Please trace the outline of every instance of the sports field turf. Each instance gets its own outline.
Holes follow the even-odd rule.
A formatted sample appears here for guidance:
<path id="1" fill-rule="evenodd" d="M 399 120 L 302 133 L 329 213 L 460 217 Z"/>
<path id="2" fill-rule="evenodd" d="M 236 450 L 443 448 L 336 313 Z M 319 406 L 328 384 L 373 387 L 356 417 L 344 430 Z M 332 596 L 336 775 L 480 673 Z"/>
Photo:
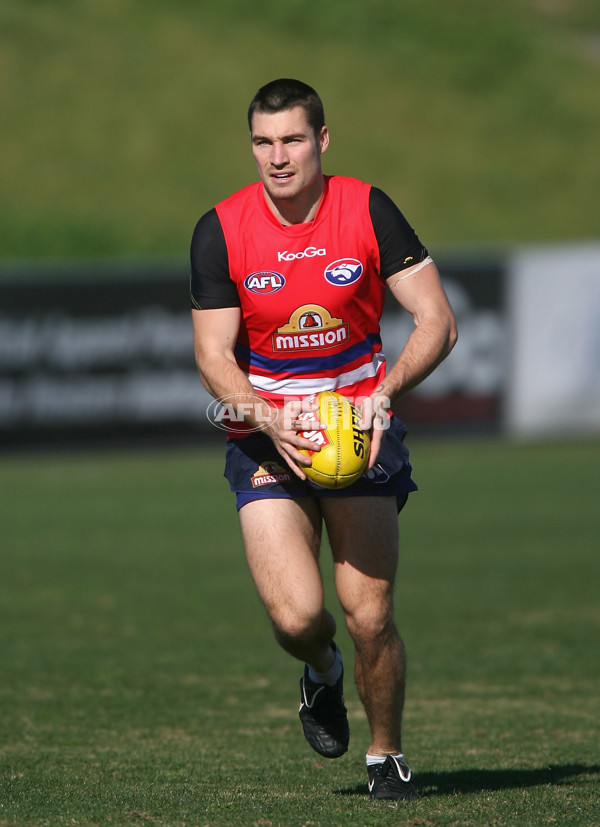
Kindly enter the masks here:
<path id="1" fill-rule="evenodd" d="M 286 0 L 203 2 L 195 0 L 53 0 L 8 0 L 0 4 L 0 55 L 2 67 L 0 149 L 0 258 L 176 254 L 185 258 L 195 220 L 214 203 L 256 177 L 244 116 L 257 87 L 277 76 L 299 77 L 315 86 L 323 96 L 332 142 L 324 159 L 326 172 L 354 175 L 382 187 L 404 209 L 427 246 L 473 243 L 508 244 L 597 238 L 599 229 L 596 197 L 600 184 L 598 159 L 600 59 L 600 5 L 597 0 L 505 0 L 501 2 L 422 0 Z"/>
<path id="2" fill-rule="evenodd" d="M 397 592 L 398 617 L 409 651 L 410 682 L 406 715 L 405 751 L 419 779 L 423 798 L 409 806 L 367 801 L 364 762 L 368 728 L 351 679 L 345 687 L 352 728 L 350 752 L 336 762 L 321 760 L 304 742 L 297 717 L 299 666 L 277 649 L 243 561 L 233 502 L 221 474 L 221 449 L 191 449 L 187 452 L 3 458 L 0 470 L 0 652 L 0 826 L 31 825 L 451 825 L 599 824 L 600 558 L 598 554 L 598 442 L 528 445 L 476 439 L 462 442 L 412 441 L 419 489 L 402 516 L 402 561 Z M 326 553 L 324 563 L 331 606 L 338 616 Z M 345 632 L 337 636 L 350 667 L 351 652 Z"/>

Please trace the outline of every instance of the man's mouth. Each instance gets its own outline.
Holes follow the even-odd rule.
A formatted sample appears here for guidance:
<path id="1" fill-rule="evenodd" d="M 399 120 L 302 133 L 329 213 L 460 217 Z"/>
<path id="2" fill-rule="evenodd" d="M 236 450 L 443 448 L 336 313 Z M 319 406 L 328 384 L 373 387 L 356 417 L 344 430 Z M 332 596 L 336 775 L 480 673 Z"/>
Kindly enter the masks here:
<path id="1" fill-rule="evenodd" d="M 293 177 L 293 173 L 289 172 L 285 172 L 287 173 L 275 173 L 271 175 L 272 178 L 283 181 L 287 180 Z"/>

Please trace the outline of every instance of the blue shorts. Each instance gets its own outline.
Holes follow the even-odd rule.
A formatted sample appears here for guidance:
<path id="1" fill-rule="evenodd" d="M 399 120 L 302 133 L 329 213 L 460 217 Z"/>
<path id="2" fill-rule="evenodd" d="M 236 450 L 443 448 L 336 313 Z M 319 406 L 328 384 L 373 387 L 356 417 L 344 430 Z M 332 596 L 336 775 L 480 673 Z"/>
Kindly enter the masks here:
<path id="1" fill-rule="evenodd" d="M 406 425 L 400 420 L 393 416 L 386 432 L 375 466 L 349 487 L 338 489 L 325 489 L 307 480 L 301 480 L 290 468 L 276 449 L 271 439 L 262 432 L 255 432 L 242 439 L 228 440 L 226 455 L 225 476 L 237 498 L 236 504 L 238 510 L 247 503 L 257 499 L 294 498 L 304 496 L 327 497 L 376 496 L 397 496 L 398 513 L 406 502 L 409 493 L 418 489 L 411 477 L 411 466 L 409 462 L 409 453 L 403 441 L 406 435 Z"/>

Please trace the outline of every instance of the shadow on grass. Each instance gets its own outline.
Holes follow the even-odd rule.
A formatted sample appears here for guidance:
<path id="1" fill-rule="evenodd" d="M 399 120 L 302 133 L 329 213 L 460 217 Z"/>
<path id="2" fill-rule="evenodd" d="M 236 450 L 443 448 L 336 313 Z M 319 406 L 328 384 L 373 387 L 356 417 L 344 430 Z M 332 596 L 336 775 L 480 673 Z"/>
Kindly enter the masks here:
<path id="1" fill-rule="evenodd" d="M 423 797 L 449 795 L 484 791 L 552 785 L 570 784 L 580 776 L 600 776 L 600 765 L 566 764 L 533 769 L 502 769 L 494 770 L 466 769 L 444 772 L 420 772 L 416 778 L 420 793 Z M 351 788 L 339 789 L 334 792 L 339 795 L 368 795 L 368 789 L 366 783 Z"/>

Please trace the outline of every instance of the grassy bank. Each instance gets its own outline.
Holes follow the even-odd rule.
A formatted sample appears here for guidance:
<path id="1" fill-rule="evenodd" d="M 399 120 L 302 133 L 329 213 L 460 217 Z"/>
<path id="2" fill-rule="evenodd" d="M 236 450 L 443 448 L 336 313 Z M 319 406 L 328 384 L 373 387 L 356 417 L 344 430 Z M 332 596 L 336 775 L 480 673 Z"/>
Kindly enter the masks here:
<path id="1" fill-rule="evenodd" d="M 323 96 L 333 141 L 324 163 L 327 171 L 360 176 L 386 189 L 399 203 L 428 245 L 597 238 L 600 228 L 593 204 L 599 186 L 597 156 L 600 13 L 592 2 L 549 3 L 520 0 L 487 5 L 476 0 L 388 3 L 362 0 L 247 4 L 234 0 L 218 3 L 146 0 L 43 3 L 11 0 L 0 10 L 0 50 L 3 72 L 0 142 L 0 258 L 185 253 L 196 218 L 222 196 L 255 178 L 247 140 L 245 109 L 257 86 L 280 75 L 300 76 L 316 86 Z"/>

